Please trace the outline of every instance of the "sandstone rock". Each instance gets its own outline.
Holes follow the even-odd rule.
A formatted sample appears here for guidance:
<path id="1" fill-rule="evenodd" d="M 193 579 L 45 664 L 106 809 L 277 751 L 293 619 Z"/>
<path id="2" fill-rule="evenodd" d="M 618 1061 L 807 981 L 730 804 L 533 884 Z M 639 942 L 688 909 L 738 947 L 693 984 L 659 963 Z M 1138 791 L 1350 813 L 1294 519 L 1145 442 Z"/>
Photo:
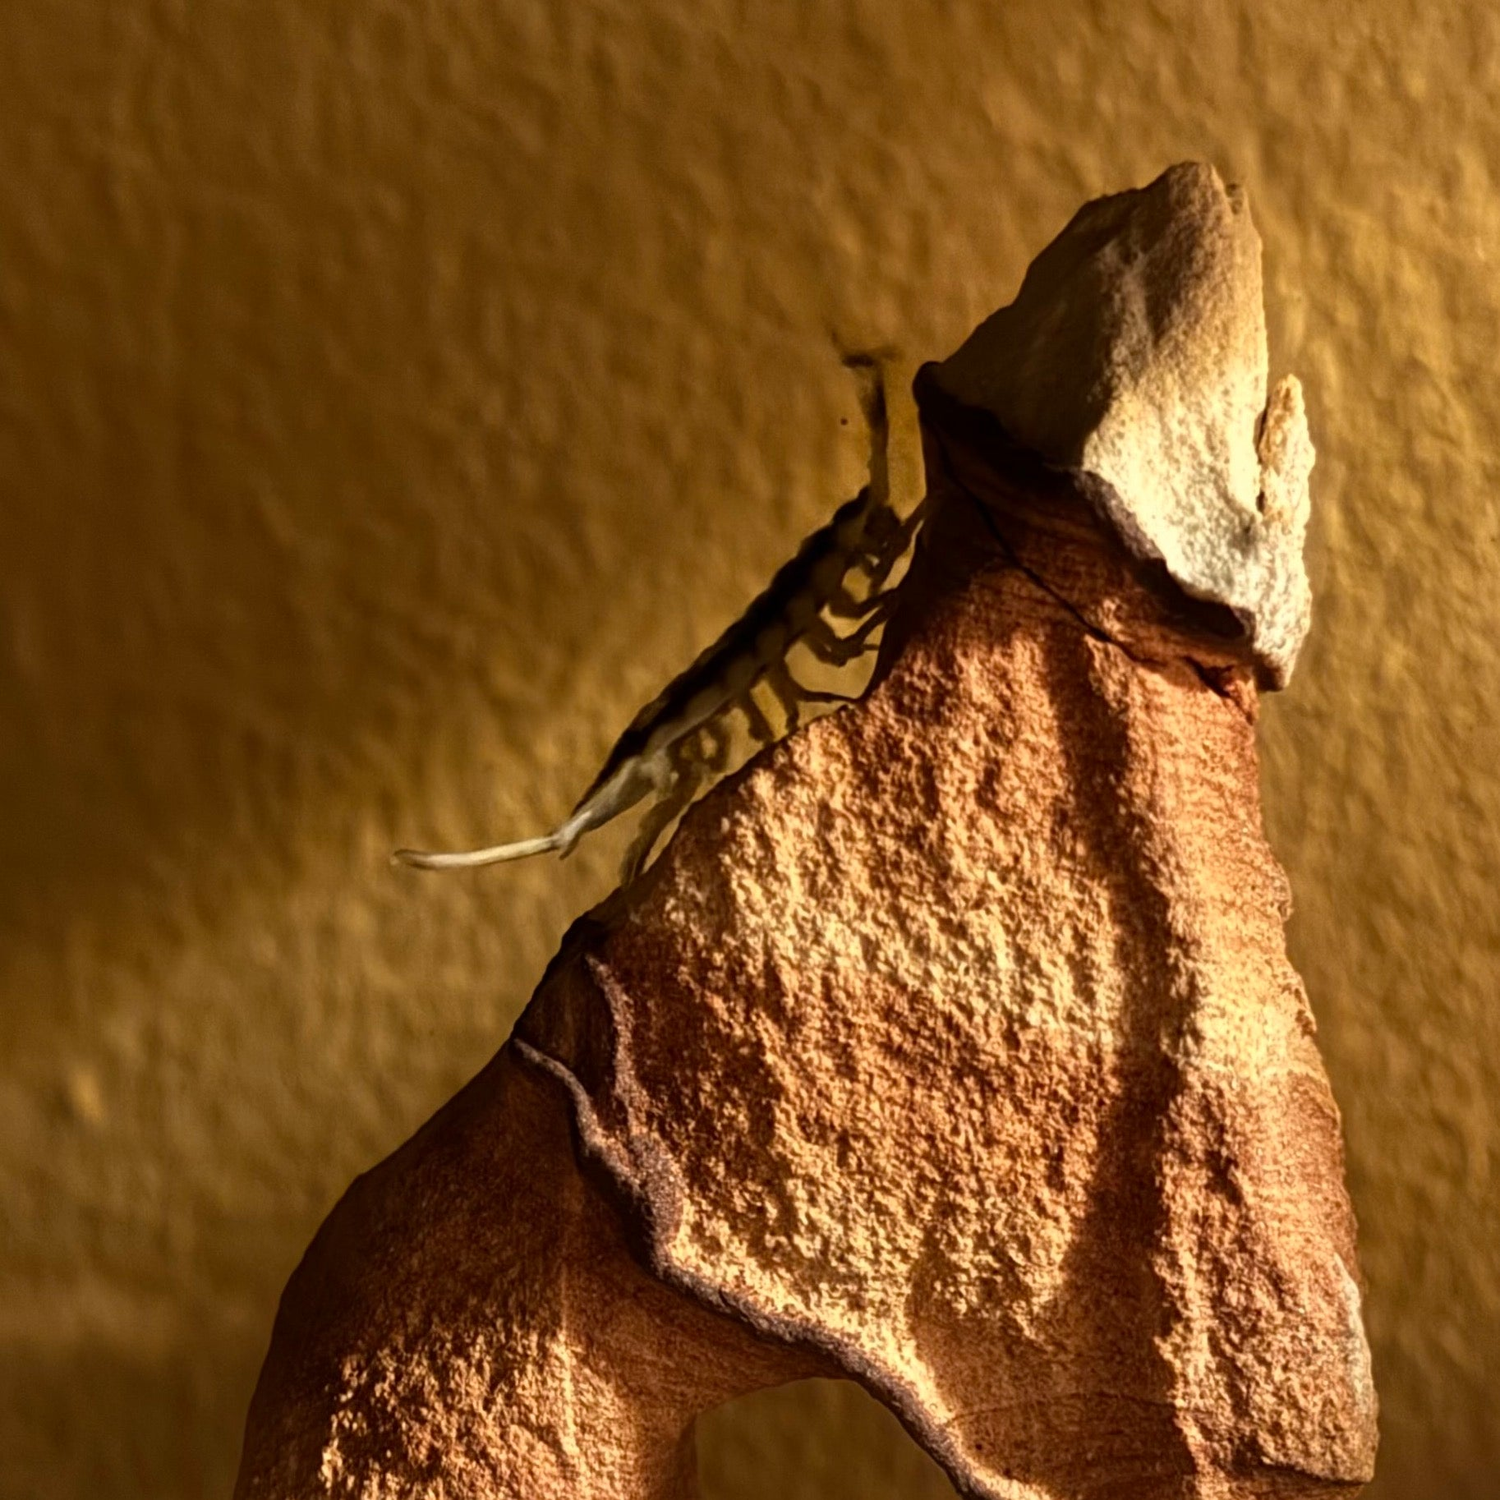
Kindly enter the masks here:
<path id="1" fill-rule="evenodd" d="M 653 1282 L 624 1247 L 622 1223 L 578 1175 L 565 1093 L 507 1049 L 404 1147 L 353 1185 L 317 1235 L 286 1290 L 249 1417 L 237 1497 L 442 1497 L 447 1500 L 564 1496 L 593 1500 L 668 1500 L 696 1493 L 690 1423 L 697 1412 L 743 1391 L 820 1372 L 815 1359 L 762 1342 L 731 1321 Z"/>
<path id="2" fill-rule="evenodd" d="M 1089 202 L 1031 265 L 1016 300 L 990 317 L 939 370 L 937 379 L 964 403 L 993 413 L 1015 439 L 1056 463 L 1083 470 L 1105 481 L 1090 491 L 1102 513 L 1140 557 L 1163 559 L 1171 576 L 1189 593 L 1230 606 L 1244 622 L 1265 686 L 1282 686 L 1289 677 L 1308 624 L 1310 596 L 1302 558 L 1312 454 L 1299 383 L 1287 375 L 1267 398 L 1268 357 L 1261 283 L 1261 245 L 1242 189 L 1225 185 L 1211 166 L 1191 162 L 1171 168 L 1148 187 Z"/>
<path id="3" fill-rule="evenodd" d="M 1161 1500 L 1344 1496 L 1371 1476 L 1376 1421 L 1336 1108 L 1318 1057 L 1306 994 L 1283 949 L 1289 890 L 1261 835 L 1253 725 L 1262 657 L 1225 604 L 1193 598 L 1104 520 L 1089 474 L 1037 457 L 991 411 L 955 400 L 946 366 L 918 377 L 933 508 L 868 697 L 777 744 L 695 806 L 648 875 L 576 925 L 498 1059 L 396 1155 L 355 1184 L 321 1231 L 287 1290 L 248 1426 L 240 1500 L 425 1495 L 677 1500 L 693 1495 L 692 1420 L 734 1394 L 814 1373 L 851 1377 L 886 1402 L 965 1494 L 995 1500 Z M 1296 440 L 1281 438 L 1276 473 L 1296 469 Z M 1268 510 L 1301 503 L 1270 485 Z"/>

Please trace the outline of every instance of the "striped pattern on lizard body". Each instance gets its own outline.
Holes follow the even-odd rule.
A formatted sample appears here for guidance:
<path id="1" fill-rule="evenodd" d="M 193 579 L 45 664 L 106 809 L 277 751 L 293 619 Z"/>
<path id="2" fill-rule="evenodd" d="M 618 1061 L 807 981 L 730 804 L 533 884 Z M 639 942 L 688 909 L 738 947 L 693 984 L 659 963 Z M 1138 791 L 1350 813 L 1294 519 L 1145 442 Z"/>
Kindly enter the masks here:
<path id="1" fill-rule="evenodd" d="M 792 677 L 785 658 L 793 645 L 803 642 L 820 661 L 842 666 L 871 649 L 870 636 L 889 614 L 894 594 L 881 588 L 920 526 L 925 500 L 903 521 L 889 501 L 887 363 L 879 357 L 858 354 L 845 360 L 861 379 L 862 404 L 871 434 L 870 482 L 806 540 L 743 614 L 633 718 L 569 817 L 546 835 L 456 854 L 397 850 L 396 859 L 422 869 L 472 868 L 555 851 L 566 857 L 584 834 L 607 823 L 653 793 L 661 799 L 648 815 L 625 857 L 623 877 L 628 883 L 642 868 L 660 834 L 691 801 L 707 775 L 725 768 L 731 743 L 722 718 L 736 707 L 745 714 L 751 735 L 765 745 L 777 736 L 751 691 L 764 681 L 784 708 L 787 734 L 797 729 L 803 702 L 842 700 L 846 695 L 805 689 Z M 854 569 L 865 573 L 869 593 L 856 599 L 845 582 Z M 824 613 L 858 624 L 849 636 L 838 636 Z"/>

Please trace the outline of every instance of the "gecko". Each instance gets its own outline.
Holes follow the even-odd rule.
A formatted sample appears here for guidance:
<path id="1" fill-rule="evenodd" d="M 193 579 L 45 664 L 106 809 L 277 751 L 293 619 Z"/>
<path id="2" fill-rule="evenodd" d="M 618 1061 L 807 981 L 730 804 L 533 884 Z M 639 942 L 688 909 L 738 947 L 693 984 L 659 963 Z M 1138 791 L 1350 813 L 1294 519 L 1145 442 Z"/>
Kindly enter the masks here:
<path id="1" fill-rule="evenodd" d="M 693 799 L 706 777 L 724 770 L 731 750 L 725 715 L 737 708 L 745 715 L 751 736 L 763 746 L 777 737 L 751 690 L 763 682 L 783 707 L 788 735 L 798 728 L 803 703 L 847 701 L 851 695 L 807 689 L 794 679 L 785 658 L 793 645 L 802 642 L 821 662 L 842 666 L 875 649 L 870 638 L 891 612 L 895 591 L 883 587 L 922 523 L 925 497 L 904 520 L 890 501 L 888 384 L 889 354 L 847 354 L 843 361 L 860 382 L 861 407 L 870 433 L 869 482 L 804 541 L 741 616 L 633 717 L 569 816 L 547 834 L 460 853 L 397 849 L 394 859 L 425 871 L 473 868 L 555 852 L 566 858 L 585 834 L 603 826 L 654 793 L 657 799 L 625 856 L 622 879 L 627 884 L 640 872 L 662 832 Z M 864 574 L 867 591 L 856 597 L 847 584 L 853 572 Z M 824 614 L 856 625 L 851 634 L 840 636 Z"/>

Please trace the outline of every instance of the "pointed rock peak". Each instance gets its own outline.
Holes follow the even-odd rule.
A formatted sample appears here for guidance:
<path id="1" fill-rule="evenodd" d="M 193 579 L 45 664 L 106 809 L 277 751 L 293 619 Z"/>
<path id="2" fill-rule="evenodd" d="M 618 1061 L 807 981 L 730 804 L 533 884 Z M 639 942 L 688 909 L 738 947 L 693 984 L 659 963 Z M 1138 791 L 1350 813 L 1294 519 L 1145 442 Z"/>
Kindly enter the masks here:
<path id="1" fill-rule="evenodd" d="M 1097 488 L 1106 518 L 1138 556 L 1160 560 L 1186 593 L 1231 607 L 1245 627 L 1264 686 L 1280 687 L 1288 680 L 1309 621 L 1310 595 L 1302 557 L 1313 456 L 1299 382 L 1289 375 L 1267 394 L 1268 357 L 1261 282 L 1261 244 L 1242 188 L 1226 184 L 1209 164 L 1185 163 L 1170 168 L 1149 186 L 1088 202 L 1032 263 L 1014 302 L 989 317 L 937 371 L 938 382 L 958 400 L 991 413 L 1015 439 L 1055 463 L 1088 471 L 1106 482 Z"/>

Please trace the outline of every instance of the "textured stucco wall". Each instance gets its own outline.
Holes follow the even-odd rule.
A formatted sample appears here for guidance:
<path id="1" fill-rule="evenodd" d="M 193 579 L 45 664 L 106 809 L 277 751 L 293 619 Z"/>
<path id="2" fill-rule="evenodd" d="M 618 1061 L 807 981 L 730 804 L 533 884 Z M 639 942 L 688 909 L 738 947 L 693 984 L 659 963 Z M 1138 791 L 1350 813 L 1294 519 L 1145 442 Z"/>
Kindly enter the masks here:
<path id="1" fill-rule="evenodd" d="M 1318 614 L 1294 687 L 1264 717 L 1267 818 L 1299 899 L 1292 935 L 1346 1119 L 1384 1417 L 1382 1500 L 1493 1496 L 1500 1463 L 1500 966 L 1497 602 L 1500 273 L 1500 20 L 1481 4 L 1158 0 L 1157 4 L 474 0 L 29 0 L 7 7 L 0 68 L 0 1203 L 0 1495 L 161 1499 L 225 1493 L 277 1293 L 313 1228 L 350 1177 L 403 1138 L 497 1046 L 570 917 L 607 888 L 622 839 L 601 836 L 572 860 L 441 880 L 388 869 L 389 848 L 531 832 L 565 809 L 628 714 L 727 620 L 860 473 L 855 405 L 827 334 L 940 356 L 1014 289 L 1027 259 L 1086 197 L 1144 181 L 1174 159 L 1205 156 L 1248 184 L 1266 245 L 1274 366 L 1304 377 L 1319 451 L 1311 555 Z M 885 1414 L 827 1387 L 761 1397 L 708 1423 L 704 1472 L 720 1499 L 791 1494 L 940 1494 Z"/>

